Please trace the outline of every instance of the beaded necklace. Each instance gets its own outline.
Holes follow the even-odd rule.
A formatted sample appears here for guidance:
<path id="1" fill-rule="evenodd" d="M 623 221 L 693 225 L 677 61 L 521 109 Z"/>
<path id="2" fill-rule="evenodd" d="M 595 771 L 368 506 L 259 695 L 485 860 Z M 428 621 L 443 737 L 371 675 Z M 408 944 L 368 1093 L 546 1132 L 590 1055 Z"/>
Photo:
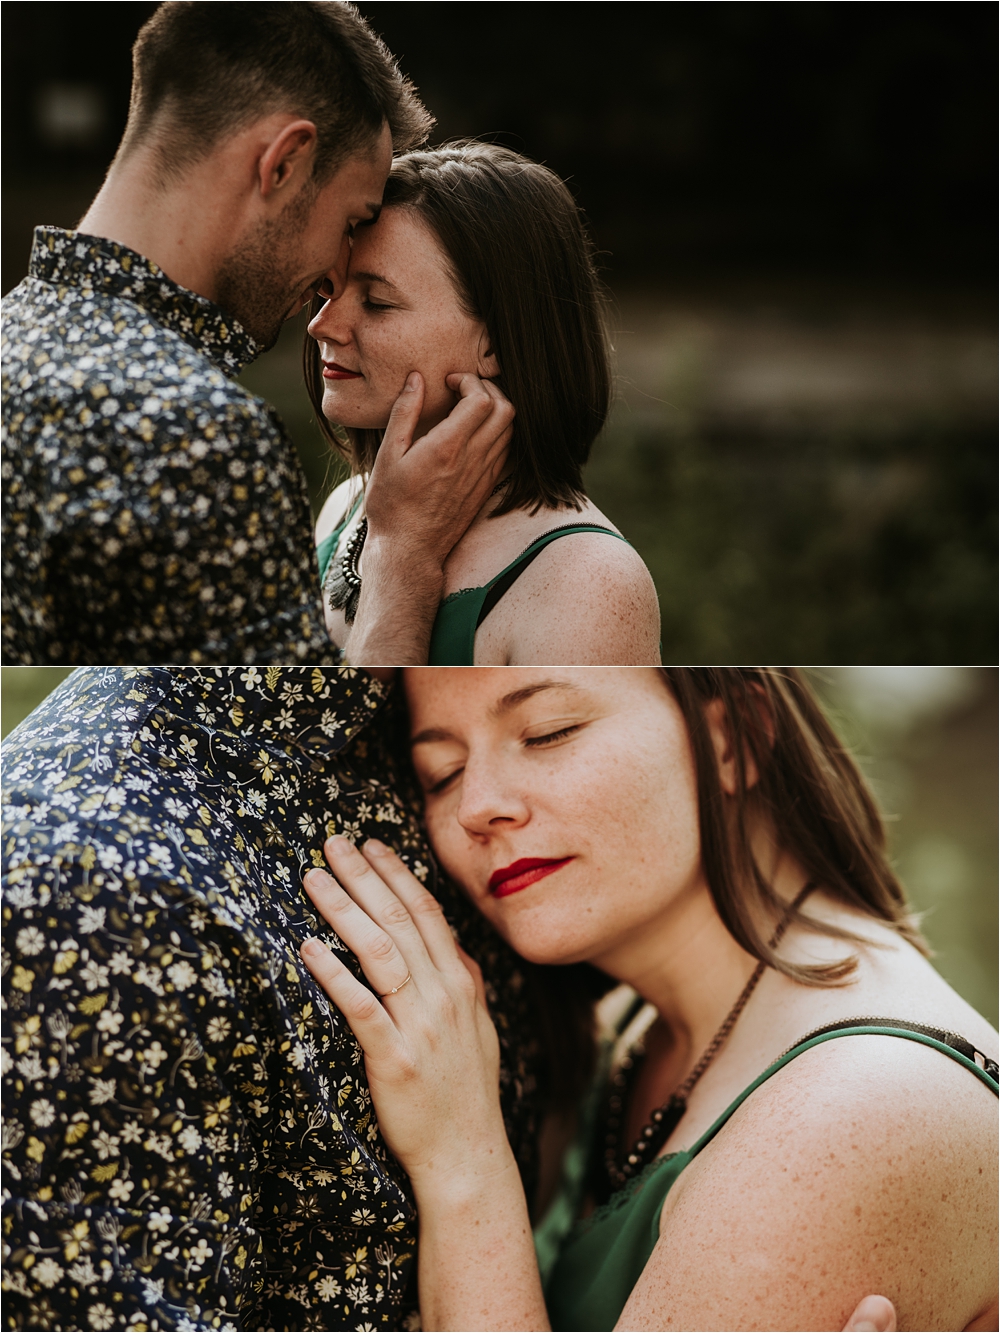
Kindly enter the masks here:
<path id="1" fill-rule="evenodd" d="M 354 625 L 360 596 L 362 578 L 358 567 L 368 531 L 368 519 L 363 518 L 344 550 L 343 554 L 332 563 L 325 590 L 328 596 L 329 604 L 333 610 L 343 610 L 346 624 Z M 508 477 L 498 482 L 491 492 L 489 498 L 496 496 L 509 486 L 512 478 Z"/>
<path id="2" fill-rule="evenodd" d="M 633 1074 L 645 1051 L 640 1042 L 625 1056 L 611 1081 L 611 1089 L 607 1104 L 603 1150 L 598 1182 L 600 1201 L 621 1188 L 655 1158 L 686 1112 L 689 1095 L 727 1039 L 766 969 L 766 964 L 761 961 L 701 1057 L 686 1078 L 665 1103 L 655 1110 L 627 1155 L 622 1157 L 621 1138 L 628 1090 Z M 777 947 L 793 915 L 817 885 L 809 881 L 790 906 L 769 942 L 770 950 Z"/>

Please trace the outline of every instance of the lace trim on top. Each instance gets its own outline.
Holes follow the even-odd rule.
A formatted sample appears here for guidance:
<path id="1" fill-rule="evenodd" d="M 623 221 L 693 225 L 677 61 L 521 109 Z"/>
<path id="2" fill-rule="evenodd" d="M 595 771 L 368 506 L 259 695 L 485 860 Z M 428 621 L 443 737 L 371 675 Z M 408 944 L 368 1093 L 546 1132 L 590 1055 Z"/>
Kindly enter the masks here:
<path id="1" fill-rule="evenodd" d="M 645 1181 L 666 1163 L 673 1161 L 678 1158 L 689 1156 L 690 1150 L 679 1150 L 656 1157 L 642 1169 L 639 1174 L 630 1180 L 588 1216 L 580 1219 L 574 1225 L 570 1239 L 586 1233 L 590 1228 L 614 1214 L 631 1201 L 634 1196 L 639 1193 Z"/>

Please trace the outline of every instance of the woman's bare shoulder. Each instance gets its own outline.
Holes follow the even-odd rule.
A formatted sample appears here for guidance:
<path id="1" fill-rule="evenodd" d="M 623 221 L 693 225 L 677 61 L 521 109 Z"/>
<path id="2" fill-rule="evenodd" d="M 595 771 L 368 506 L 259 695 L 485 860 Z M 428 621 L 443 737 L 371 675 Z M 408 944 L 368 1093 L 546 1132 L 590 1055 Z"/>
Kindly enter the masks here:
<path id="1" fill-rule="evenodd" d="M 315 543 L 319 544 L 342 522 L 363 486 L 363 479 L 358 476 L 352 476 L 335 488 L 326 499 L 317 518 L 315 526 Z"/>
<path id="2" fill-rule="evenodd" d="M 601 532 L 572 533 L 545 546 L 485 621 L 476 641 L 476 663 L 492 662 L 597 665 L 659 665 L 660 618 L 656 589 L 642 557 L 627 542 Z M 581 515 L 553 514 L 543 531 L 570 523 L 591 523 L 618 531 L 591 505 Z"/>
<path id="3" fill-rule="evenodd" d="M 664 1206 L 659 1243 L 623 1314 L 623 1328 L 758 1328 L 760 1309 L 768 1308 L 771 1328 L 841 1328 L 859 1298 L 869 1291 L 881 1291 L 896 1303 L 900 1328 L 966 1328 L 989 1308 L 996 1295 L 996 1097 L 972 1072 L 937 1050 L 898 1037 L 852 1036 L 826 1042 L 797 1057 L 754 1092 L 683 1173 Z"/>

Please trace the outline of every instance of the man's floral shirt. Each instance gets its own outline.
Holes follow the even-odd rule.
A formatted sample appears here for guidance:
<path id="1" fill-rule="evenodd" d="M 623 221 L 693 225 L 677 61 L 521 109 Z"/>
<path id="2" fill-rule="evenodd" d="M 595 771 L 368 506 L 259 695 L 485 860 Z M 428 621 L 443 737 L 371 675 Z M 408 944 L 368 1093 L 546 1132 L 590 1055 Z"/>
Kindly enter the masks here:
<path id="1" fill-rule="evenodd" d="M 296 452 L 274 411 L 232 378 L 259 353 L 255 342 L 218 306 L 170 281 L 156 265 L 116 242 L 42 226 L 36 230 L 29 276 L 3 302 L 3 654 L 8 663 L 281 663 L 337 661 L 324 627 L 309 505 Z"/>
<path id="2" fill-rule="evenodd" d="M 503 1051 L 502 1095 L 509 1132 L 526 1174 L 532 1176 L 537 1055 L 519 963 L 459 894 L 437 878 L 418 820 L 419 800 L 397 744 L 402 704 L 374 678 L 351 669 L 91 668 L 71 675 L 5 742 L 4 872 L 3 1187 L 4 1325 L 16 1329 L 375 1329 L 415 1327 L 415 1211 L 406 1178 L 379 1136 L 358 1043 L 299 960 L 298 947 L 312 933 L 324 938 L 360 976 L 355 959 L 312 909 L 299 884 L 305 868 L 322 863 L 322 842 L 333 831 L 355 840 L 376 835 L 397 849 L 415 874 L 439 893 L 465 945 L 483 966 Z"/>

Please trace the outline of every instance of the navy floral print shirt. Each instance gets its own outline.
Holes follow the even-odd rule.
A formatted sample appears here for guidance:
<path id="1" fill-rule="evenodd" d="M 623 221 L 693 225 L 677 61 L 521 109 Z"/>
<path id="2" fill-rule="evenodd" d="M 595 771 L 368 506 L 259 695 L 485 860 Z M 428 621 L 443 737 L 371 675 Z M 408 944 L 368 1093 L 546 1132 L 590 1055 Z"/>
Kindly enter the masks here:
<path id="1" fill-rule="evenodd" d="M 274 411 L 233 379 L 260 349 L 220 307 L 175 283 L 146 258 L 112 241 L 42 226 L 36 230 L 30 274 L 3 302 L 3 654 L 7 663 L 334 663 L 339 659 L 325 632 L 307 494 L 295 450 Z"/>
<path id="2" fill-rule="evenodd" d="M 358 972 L 356 961 L 313 910 L 299 883 L 305 869 L 321 863 L 325 836 L 381 837 L 436 891 L 484 973 L 503 1051 L 502 1096 L 508 1129 L 531 1188 L 538 1052 L 519 962 L 457 892 L 438 878 L 418 821 L 419 798 L 399 756 L 400 704 L 379 681 L 354 669 L 91 668 L 74 673 L 4 742 L 3 1234 L 5 1327 L 20 1329 L 375 1329 L 416 1327 L 415 1213 L 407 1179 L 379 1136 L 358 1043 L 299 960 L 298 947 L 312 933 L 324 938 Z"/>

